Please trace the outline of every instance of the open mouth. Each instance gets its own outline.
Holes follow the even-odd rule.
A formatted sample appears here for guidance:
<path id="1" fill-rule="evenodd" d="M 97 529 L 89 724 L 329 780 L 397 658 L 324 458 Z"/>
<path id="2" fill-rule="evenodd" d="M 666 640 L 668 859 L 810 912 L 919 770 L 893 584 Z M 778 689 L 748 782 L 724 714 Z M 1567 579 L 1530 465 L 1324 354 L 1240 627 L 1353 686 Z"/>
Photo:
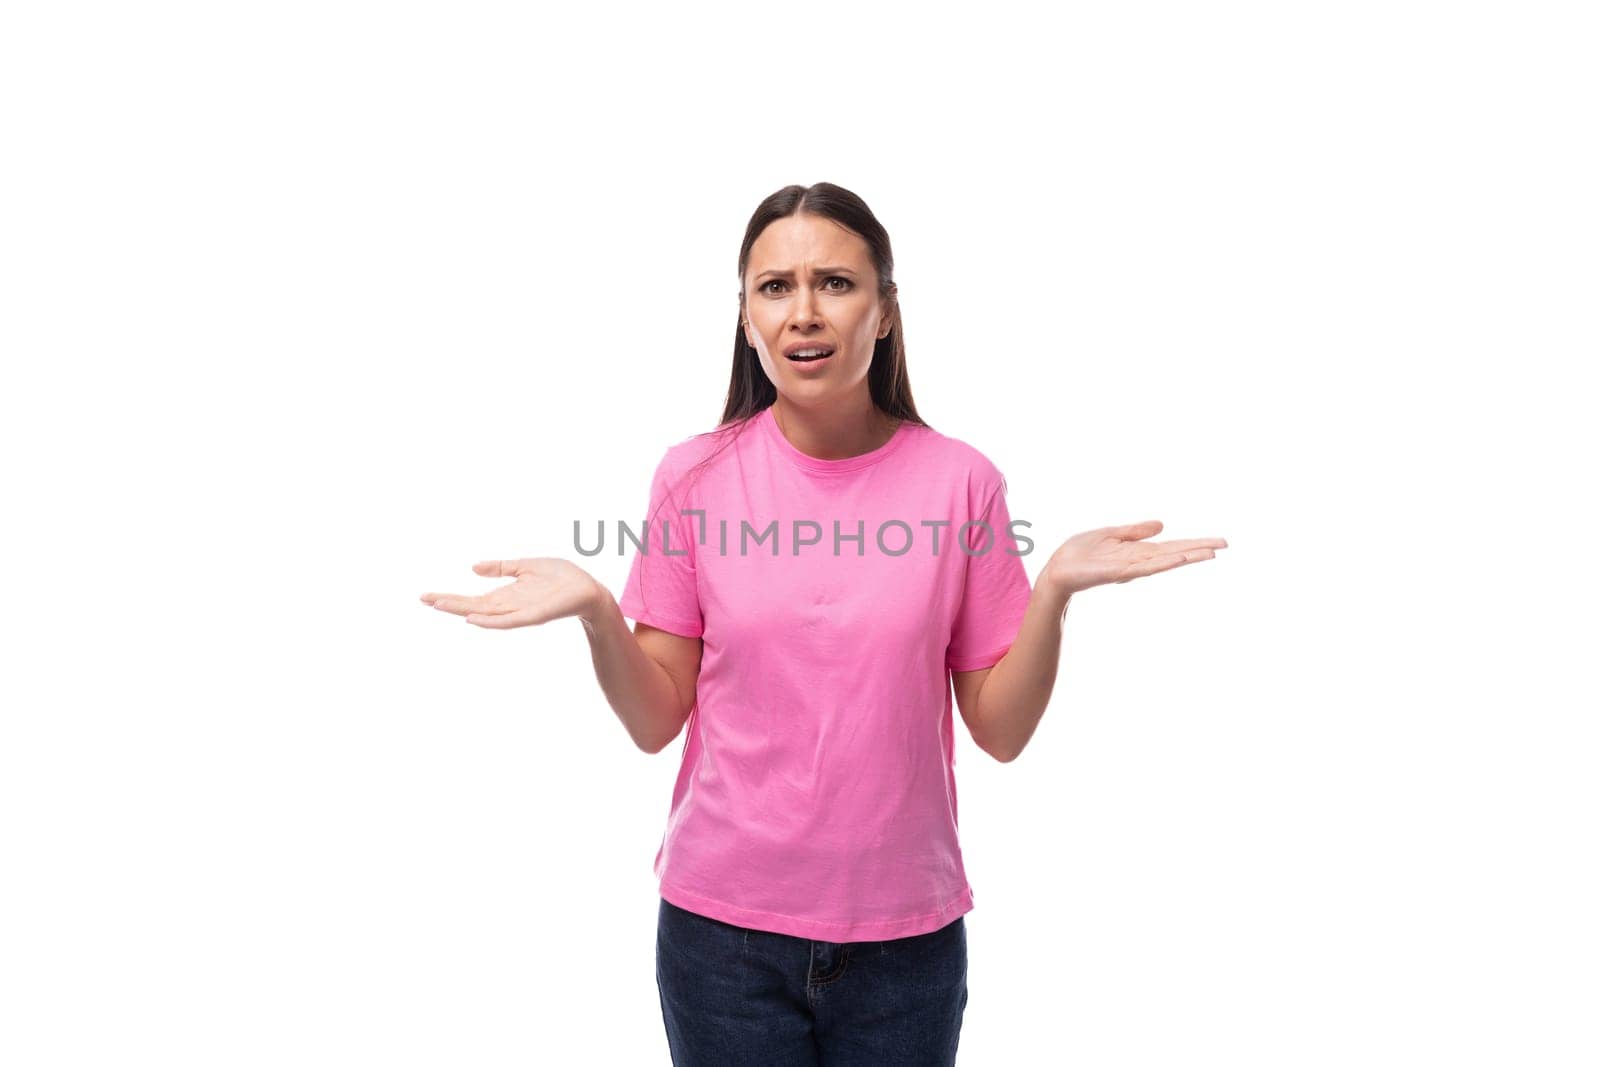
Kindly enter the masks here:
<path id="1" fill-rule="evenodd" d="M 786 358 L 793 362 L 804 363 L 816 362 L 825 359 L 834 354 L 835 349 L 825 346 L 818 346 L 812 348 L 802 349 L 790 354 Z"/>

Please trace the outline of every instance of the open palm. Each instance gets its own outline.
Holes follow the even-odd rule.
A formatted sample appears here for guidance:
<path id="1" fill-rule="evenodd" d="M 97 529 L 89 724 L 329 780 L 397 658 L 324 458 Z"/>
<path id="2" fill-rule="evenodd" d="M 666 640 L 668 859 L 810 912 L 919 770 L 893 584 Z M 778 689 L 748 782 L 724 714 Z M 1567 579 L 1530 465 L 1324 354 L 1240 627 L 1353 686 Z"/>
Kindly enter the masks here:
<path id="1" fill-rule="evenodd" d="M 575 564 L 561 558 L 529 558 L 523 559 L 479 562 L 472 569 L 483 577 L 512 577 L 515 581 L 481 596 L 424 593 L 420 600 L 440 610 L 465 617 L 466 621 L 482 627 L 504 629 L 545 623 L 556 619 L 580 615 L 594 605 L 598 584 L 594 578 Z"/>
<path id="2" fill-rule="evenodd" d="M 1223 538 L 1202 538 L 1156 542 L 1142 541 L 1161 531 L 1163 524 L 1158 520 L 1148 520 L 1136 524 L 1092 530 L 1074 535 L 1059 547 L 1047 562 L 1041 577 L 1065 596 L 1101 584 L 1118 583 L 1202 560 L 1214 558 L 1216 549 L 1228 547 Z"/>

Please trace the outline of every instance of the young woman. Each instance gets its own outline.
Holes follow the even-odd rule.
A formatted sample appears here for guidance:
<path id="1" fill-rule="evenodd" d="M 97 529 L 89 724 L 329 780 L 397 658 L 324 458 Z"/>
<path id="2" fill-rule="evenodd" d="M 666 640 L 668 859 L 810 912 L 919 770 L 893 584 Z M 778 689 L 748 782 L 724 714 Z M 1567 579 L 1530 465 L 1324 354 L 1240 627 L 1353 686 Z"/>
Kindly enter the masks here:
<path id="1" fill-rule="evenodd" d="M 688 728 L 666 830 L 654 864 L 659 883 L 657 987 L 675 1065 L 953 1063 L 967 998 L 965 913 L 974 907 L 958 844 L 951 693 L 977 746 L 1000 761 L 1014 760 L 1031 737 L 1053 690 L 1065 611 L 1072 593 L 1213 558 L 1222 538 L 1147 542 L 1162 526 L 1155 520 L 1078 534 L 1056 549 L 1031 587 L 1020 557 L 1032 543 L 1010 522 L 1002 473 L 977 450 L 924 424 L 911 399 L 889 237 L 865 204 L 848 190 L 827 183 L 786 187 L 764 200 L 750 220 L 739 255 L 740 307 L 729 392 L 720 426 L 668 447 L 653 476 L 648 519 L 620 601 L 574 563 L 552 558 L 477 563 L 477 574 L 516 580 L 484 596 L 425 595 L 422 600 L 485 628 L 509 628 L 576 615 L 584 623 L 600 687 L 639 748 L 654 754 Z"/>

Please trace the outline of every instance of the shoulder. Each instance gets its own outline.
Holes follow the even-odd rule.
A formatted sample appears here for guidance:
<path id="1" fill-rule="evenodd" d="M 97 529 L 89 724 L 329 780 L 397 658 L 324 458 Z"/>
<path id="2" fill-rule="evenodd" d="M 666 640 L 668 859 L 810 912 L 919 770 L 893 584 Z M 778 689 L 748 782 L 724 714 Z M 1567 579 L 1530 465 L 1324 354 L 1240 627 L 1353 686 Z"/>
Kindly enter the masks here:
<path id="1" fill-rule="evenodd" d="M 996 490 L 1005 488 L 1005 480 L 1001 469 L 986 453 L 964 439 L 949 435 L 922 425 L 907 427 L 914 432 L 919 464 L 925 464 L 940 470 L 947 478 L 964 480 L 978 497 L 986 497 Z"/>
<path id="2" fill-rule="evenodd" d="M 655 472 L 655 481 L 679 491 L 719 460 L 731 454 L 740 440 L 755 427 L 746 419 L 685 437 L 669 445 L 658 459 Z"/>

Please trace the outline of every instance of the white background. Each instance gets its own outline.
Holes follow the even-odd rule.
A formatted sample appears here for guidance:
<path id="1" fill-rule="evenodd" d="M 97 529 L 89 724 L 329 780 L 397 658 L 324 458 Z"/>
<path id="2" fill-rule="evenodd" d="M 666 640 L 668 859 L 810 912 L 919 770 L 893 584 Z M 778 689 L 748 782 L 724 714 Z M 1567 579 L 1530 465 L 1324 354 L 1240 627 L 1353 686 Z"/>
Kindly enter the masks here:
<path id="1" fill-rule="evenodd" d="M 578 623 L 490 633 L 420 605 L 423 591 L 487 592 L 476 559 L 574 553 L 572 519 L 637 518 L 664 448 L 715 423 L 728 382 L 741 230 L 757 202 L 784 184 L 831 180 L 863 195 L 893 236 L 914 394 L 925 419 L 994 459 L 1044 556 L 1075 531 L 1157 517 L 1170 537 L 1226 536 L 1220 558 L 1073 598 L 1056 696 L 1020 760 L 993 763 L 957 723 L 961 826 L 974 897 L 962 1063 L 1113 1065 L 1592 1064 L 1600 1060 L 1593 485 L 1597 266 L 1596 37 L 1575 4 L 1156 4 L 964 9 L 804 4 L 704 8 L 285 3 L 10 6 L 0 22 L 0 340 L 4 353 L 4 716 L 0 747 L 0 1061 L 21 1064 L 667 1064 L 653 965 L 657 894 L 651 871 L 683 742 L 652 758 L 635 749 L 599 691 Z M 608 554 L 585 564 L 619 593 L 629 560 Z"/>

